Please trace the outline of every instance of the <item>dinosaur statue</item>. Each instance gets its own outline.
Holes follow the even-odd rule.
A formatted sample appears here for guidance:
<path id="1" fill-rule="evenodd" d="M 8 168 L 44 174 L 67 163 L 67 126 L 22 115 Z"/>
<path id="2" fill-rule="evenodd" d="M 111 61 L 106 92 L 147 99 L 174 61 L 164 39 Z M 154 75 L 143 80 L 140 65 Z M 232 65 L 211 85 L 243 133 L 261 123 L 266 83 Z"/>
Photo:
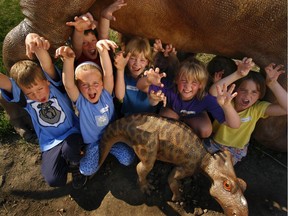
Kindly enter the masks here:
<path id="1" fill-rule="evenodd" d="M 223 208 L 225 215 L 248 215 L 248 207 L 247 202 L 243 194 L 246 188 L 246 183 L 241 179 L 236 177 L 233 166 L 230 152 L 220 152 L 212 155 L 206 151 L 202 144 L 200 139 L 192 132 L 191 128 L 180 122 L 175 120 L 165 118 L 151 114 L 135 114 L 117 120 L 113 123 L 109 124 L 102 137 L 99 148 L 100 148 L 99 168 L 102 165 L 110 150 L 113 145 L 118 142 L 123 142 L 132 147 L 140 160 L 136 167 L 138 175 L 138 180 L 141 190 L 149 194 L 152 187 L 148 182 L 146 178 L 148 174 L 152 169 L 156 160 L 167 162 L 175 165 L 168 178 L 168 183 L 173 194 L 172 201 L 178 201 L 182 197 L 179 191 L 180 185 L 180 180 L 187 176 L 191 176 L 196 172 L 200 170 L 210 178 L 212 182 L 210 193 L 221 206 Z"/>
<path id="2" fill-rule="evenodd" d="M 112 28 L 126 35 L 139 35 L 152 39 L 159 38 L 165 43 L 172 43 L 178 51 L 201 52 L 215 54 L 242 60 L 244 56 L 252 57 L 261 69 L 270 63 L 283 64 L 287 67 L 287 1 L 283 0 L 272 1 L 268 0 L 226 0 L 216 1 L 204 0 L 200 1 L 180 0 L 168 0 L 164 2 L 160 0 L 145 0 L 141 1 L 125 0 L 127 5 L 115 13 L 116 22 L 111 22 Z M 56 48 L 64 44 L 74 29 L 65 25 L 67 21 L 73 20 L 74 16 L 80 15 L 88 11 L 92 13 L 95 19 L 99 19 L 100 11 L 114 0 L 75 0 L 71 1 L 57 0 L 44 1 L 40 0 L 20 0 L 21 10 L 26 18 L 6 35 L 3 45 L 3 62 L 8 72 L 15 62 L 26 58 L 24 41 L 27 34 L 31 32 L 35 32 L 47 38 L 51 43 L 51 55 L 53 55 Z M 270 117 L 258 122 L 253 136 L 259 143 L 278 151 L 287 151 L 287 119 L 282 117 Z M 17 113 L 24 113 L 8 105 L 5 109 L 19 123 Z M 265 99 L 272 102 L 276 99 L 271 92 L 267 92 Z M 280 84 L 287 88 L 287 77 L 282 74 Z"/>

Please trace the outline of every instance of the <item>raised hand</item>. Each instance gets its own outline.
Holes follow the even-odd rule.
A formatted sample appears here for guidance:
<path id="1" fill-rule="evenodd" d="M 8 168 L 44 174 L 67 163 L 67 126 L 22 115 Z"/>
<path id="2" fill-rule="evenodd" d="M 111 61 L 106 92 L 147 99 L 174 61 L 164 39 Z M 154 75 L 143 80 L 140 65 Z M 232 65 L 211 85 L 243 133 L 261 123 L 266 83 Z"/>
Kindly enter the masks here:
<path id="1" fill-rule="evenodd" d="M 273 63 L 269 64 L 269 65 L 265 67 L 266 77 L 266 84 L 268 85 L 272 83 L 277 82 L 278 77 L 282 74 L 285 73 L 284 66 L 285 65 L 277 65 L 274 63 Z"/>
<path id="2" fill-rule="evenodd" d="M 243 77 L 247 75 L 248 75 L 249 71 L 255 66 L 255 64 L 252 59 L 253 58 L 250 58 L 244 57 L 242 61 L 237 60 L 236 62 L 235 60 L 235 62 L 237 66 L 237 72 L 239 76 Z"/>
<path id="3" fill-rule="evenodd" d="M 156 70 L 152 69 L 146 70 L 144 73 L 145 76 L 147 76 L 147 81 L 151 86 L 151 84 L 157 86 L 164 87 L 164 84 L 161 83 L 161 79 L 164 77 L 166 77 L 166 73 L 165 72 L 161 73 L 160 74 L 160 69 L 158 68 L 154 69 Z"/>
<path id="4" fill-rule="evenodd" d="M 167 99 L 164 93 L 160 90 L 159 90 L 156 92 L 152 90 L 151 92 L 150 90 L 149 97 L 150 102 L 152 105 L 156 105 L 161 101 L 163 101 L 163 107 L 165 107 L 167 102 Z"/>
<path id="5" fill-rule="evenodd" d="M 97 23 L 94 19 L 91 13 L 87 12 L 87 13 L 80 16 L 81 17 L 75 16 L 74 21 L 66 22 L 67 27 L 68 26 L 72 26 L 74 27 L 76 31 L 82 32 L 86 30 L 93 29 L 95 29 L 97 25 Z"/>
<path id="6" fill-rule="evenodd" d="M 75 54 L 73 50 L 68 46 L 62 46 L 58 48 L 55 52 L 55 58 L 61 57 L 62 60 L 70 59 L 74 59 L 75 58 Z"/>
<path id="7" fill-rule="evenodd" d="M 176 49 L 174 48 L 172 44 L 167 44 L 165 47 L 164 52 L 164 56 L 167 57 L 171 54 L 172 54 L 176 55 L 177 53 Z"/>
<path id="8" fill-rule="evenodd" d="M 112 19 L 112 21 L 116 21 L 116 19 L 114 15 L 113 17 L 113 13 L 118 10 L 122 8 L 122 7 L 127 5 L 124 0 L 117 0 L 112 4 L 110 5 L 102 11 L 101 15 L 102 17 L 107 19 L 111 21 Z"/>
<path id="9" fill-rule="evenodd" d="M 163 47 L 162 43 L 160 39 L 155 39 L 155 41 L 153 45 L 153 51 L 156 52 L 164 52 L 165 50 Z"/>
<path id="10" fill-rule="evenodd" d="M 235 88 L 235 84 L 232 84 L 228 90 L 226 84 L 223 84 L 223 86 L 218 85 L 216 86 L 217 90 L 217 100 L 218 104 L 222 107 L 229 105 L 230 107 L 232 99 L 236 97 L 237 96 L 237 92 L 233 92 Z"/>
<path id="11" fill-rule="evenodd" d="M 105 50 L 105 49 L 108 50 L 112 49 L 114 53 L 115 51 L 115 49 L 118 48 L 118 45 L 113 41 L 106 39 L 102 39 L 104 40 L 99 40 L 96 44 L 96 45 L 98 52 L 101 52 Z"/>
<path id="12" fill-rule="evenodd" d="M 125 58 L 125 55 L 124 57 L 125 52 L 123 51 L 118 51 L 120 52 L 116 53 L 114 60 L 114 66 L 118 69 L 116 70 L 120 70 L 124 72 L 125 67 L 127 64 L 131 55 L 131 53 L 128 53 Z"/>
<path id="13" fill-rule="evenodd" d="M 25 41 L 26 51 L 26 55 L 27 55 L 29 59 L 33 59 L 33 55 L 36 51 L 37 49 L 41 49 L 48 50 L 50 48 L 50 44 L 48 40 L 47 41 L 44 37 L 40 37 L 38 34 L 34 33 L 29 33 L 26 37 Z"/>

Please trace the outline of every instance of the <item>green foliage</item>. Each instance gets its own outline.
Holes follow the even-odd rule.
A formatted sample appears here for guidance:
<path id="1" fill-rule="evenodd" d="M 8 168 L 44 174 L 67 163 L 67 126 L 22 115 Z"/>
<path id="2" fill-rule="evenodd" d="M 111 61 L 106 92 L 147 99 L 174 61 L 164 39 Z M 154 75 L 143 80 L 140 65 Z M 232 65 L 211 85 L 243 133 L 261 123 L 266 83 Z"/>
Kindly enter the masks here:
<path id="1" fill-rule="evenodd" d="M 3 42 L 6 35 L 9 31 L 13 28 L 22 20 L 24 16 L 22 14 L 20 10 L 19 0 L 0 0 L 0 18 L 1 16 L 0 23 L 0 50 L 1 48 L 0 57 L 0 72 L 5 73 L 7 73 L 4 68 L 3 63 L 2 56 L 2 52 Z M 7 117 L 5 114 L 4 110 L 0 107 L 0 141 L 1 143 L 11 137 L 11 133 L 15 133 L 15 132 L 12 126 L 11 126 Z"/>
<path id="2" fill-rule="evenodd" d="M 15 134 L 15 131 L 11 124 L 10 125 L 9 121 L 2 108 L 0 110 L 0 142 L 2 143 L 8 140 L 11 136 L 11 134 Z"/>
<path id="3" fill-rule="evenodd" d="M 2 52 L 3 42 L 6 35 L 10 30 L 20 23 L 20 22 L 24 17 L 20 10 L 19 0 L 0 0 L 0 9 L 1 7 L 0 14 L 0 18 L 1 16 L 0 23 L 0 47 L 1 51 L 0 56 L 0 72 L 2 72 L 6 73 L 6 72 L 3 65 L 2 56 Z"/>

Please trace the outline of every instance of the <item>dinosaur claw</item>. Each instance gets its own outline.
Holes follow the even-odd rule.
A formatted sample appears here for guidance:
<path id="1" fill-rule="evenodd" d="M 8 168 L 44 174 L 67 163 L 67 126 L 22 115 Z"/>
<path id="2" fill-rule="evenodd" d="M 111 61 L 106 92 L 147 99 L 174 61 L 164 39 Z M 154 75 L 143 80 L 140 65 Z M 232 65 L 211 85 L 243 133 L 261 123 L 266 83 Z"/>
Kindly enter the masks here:
<path id="1" fill-rule="evenodd" d="M 142 192 L 147 194 L 150 195 L 151 195 L 151 191 L 155 190 L 155 187 L 152 185 L 148 183 L 146 184 L 141 186 L 141 190 Z"/>

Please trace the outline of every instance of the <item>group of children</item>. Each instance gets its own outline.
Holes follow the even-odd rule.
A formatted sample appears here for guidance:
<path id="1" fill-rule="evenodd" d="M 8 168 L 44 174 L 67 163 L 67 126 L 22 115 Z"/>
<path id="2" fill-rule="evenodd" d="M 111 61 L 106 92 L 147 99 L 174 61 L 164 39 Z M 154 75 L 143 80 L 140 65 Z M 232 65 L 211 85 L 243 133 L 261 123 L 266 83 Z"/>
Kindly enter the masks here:
<path id="1" fill-rule="evenodd" d="M 50 45 L 49 41 L 35 33 L 28 34 L 25 41 L 27 56 L 32 59 L 35 54 L 40 64 L 30 60 L 23 60 L 14 64 L 10 72 L 10 77 L 0 74 L 0 86 L 2 95 L 5 100 L 19 104 L 25 108 L 31 116 L 42 154 L 42 160 L 41 171 L 46 181 L 50 186 L 57 187 L 65 185 L 67 180 L 67 173 L 72 171 L 72 186 L 77 189 L 84 186 L 88 178 L 97 172 L 98 168 L 99 151 L 98 146 L 102 134 L 108 124 L 115 119 L 134 113 L 152 112 L 162 116 L 179 120 L 188 124 L 197 135 L 204 140 L 202 144 L 212 153 L 221 150 L 228 149 L 233 155 L 234 164 L 246 155 L 250 137 L 259 118 L 265 118 L 269 116 L 287 115 L 287 91 L 276 81 L 283 72 L 283 66 L 272 63 L 265 68 L 266 74 L 266 82 L 260 73 L 251 71 L 254 65 L 252 58 L 245 58 L 241 61 L 236 61 L 232 72 L 227 73 L 225 68 L 213 66 L 211 61 L 208 67 L 194 57 L 190 57 L 180 62 L 177 58 L 175 49 L 169 44 L 163 47 L 161 40 L 156 40 L 152 51 L 148 38 L 134 37 L 125 44 L 118 53 L 114 52 L 118 47 L 115 42 L 108 39 L 108 33 L 110 20 L 115 20 L 113 13 L 127 4 L 122 0 L 117 0 L 103 11 L 97 25 L 98 39 L 93 30 L 96 26 L 92 16 L 88 13 L 76 18 L 66 24 L 75 28 L 71 39 L 72 47 L 62 46 L 56 50 L 55 57 L 61 57 L 63 64 L 62 73 L 54 64 L 48 52 Z M 132 163 L 135 157 L 133 150 L 123 143 L 118 143 L 112 147 L 111 153 L 118 159 L 120 163 L 126 166 Z M 264 96 L 266 84 L 274 94 L 279 103 L 275 104 L 259 100 Z M 115 101 L 121 105 L 121 111 L 115 110 Z"/>

